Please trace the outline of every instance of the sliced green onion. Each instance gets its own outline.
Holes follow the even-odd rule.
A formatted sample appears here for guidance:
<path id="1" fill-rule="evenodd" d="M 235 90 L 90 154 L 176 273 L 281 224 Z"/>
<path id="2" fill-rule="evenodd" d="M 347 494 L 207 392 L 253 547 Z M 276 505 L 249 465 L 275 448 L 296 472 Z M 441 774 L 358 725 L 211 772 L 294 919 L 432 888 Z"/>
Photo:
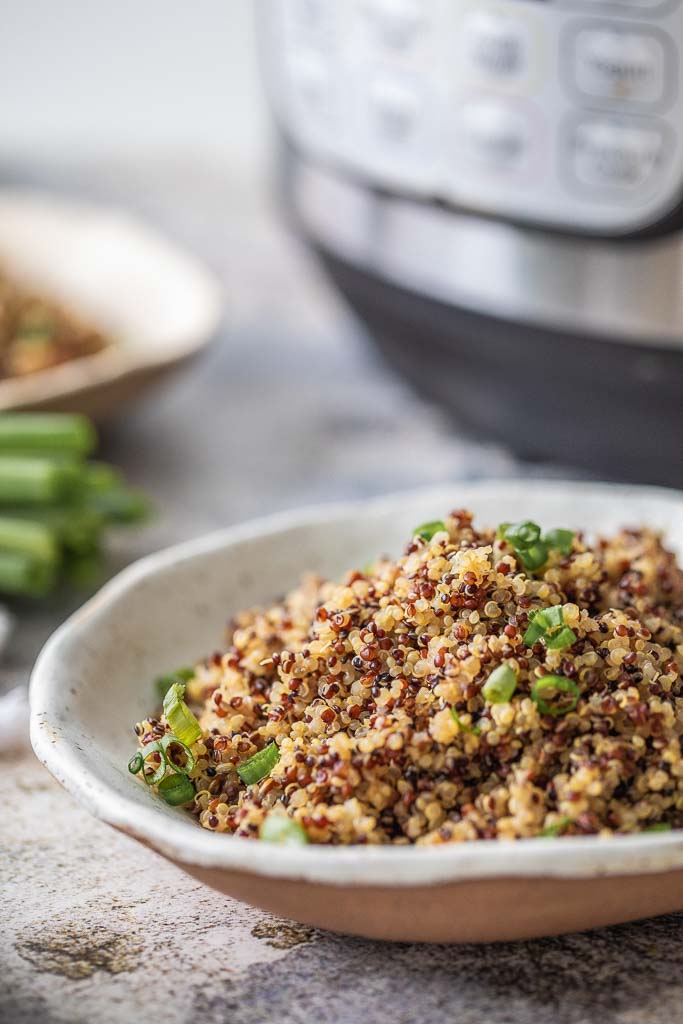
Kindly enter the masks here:
<path id="1" fill-rule="evenodd" d="M 568 827 L 573 823 L 573 819 L 570 817 L 564 817 L 554 825 L 548 827 L 539 833 L 539 837 L 556 837 L 562 834 L 565 830 Z"/>
<path id="2" fill-rule="evenodd" d="M 548 547 L 544 542 L 539 541 L 528 548 L 522 549 L 515 549 L 516 554 L 525 569 L 532 572 L 540 568 L 546 563 L 548 556 Z"/>
<path id="3" fill-rule="evenodd" d="M 482 688 L 482 693 L 485 699 L 490 703 L 504 703 L 510 700 L 516 688 L 517 682 L 517 676 L 514 670 L 507 665 L 504 664 L 492 671 Z"/>
<path id="4" fill-rule="evenodd" d="M 673 827 L 669 824 L 664 822 L 660 822 L 647 827 L 642 830 L 644 832 L 659 832 L 670 831 Z"/>
<path id="5" fill-rule="evenodd" d="M 549 674 L 538 679 L 531 689 L 531 698 L 536 704 L 540 713 L 555 716 L 565 715 L 576 707 L 580 694 L 580 689 L 573 681 L 563 676 L 555 674 Z"/>
<path id="6" fill-rule="evenodd" d="M 539 525 L 530 521 L 523 521 L 515 524 L 507 523 L 500 523 L 497 532 L 497 537 L 509 543 L 513 548 L 516 556 L 524 568 L 529 571 L 533 571 L 539 568 L 547 561 L 548 553 L 547 545 L 540 538 L 541 531 Z"/>
<path id="7" fill-rule="evenodd" d="M 158 785 L 166 774 L 168 768 L 175 773 L 187 775 L 194 769 L 196 761 L 189 747 L 173 734 L 167 734 L 159 740 L 144 745 L 140 751 L 133 755 L 128 764 L 128 769 L 132 774 L 136 774 L 142 770 L 142 777 L 148 785 Z M 178 765 L 171 760 L 169 748 L 176 745 L 180 748 L 186 758 L 185 765 Z M 148 774 L 144 770 L 148 757 L 158 753 L 161 763 Z"/>
<path id="8" fill-rule="evenodd" d="M 460 717 L 455 708 L 451 707 L 450 711 L 451 715 L 461 731 L 468 734 L 479 735 L 481 731 L 479 727 L 475 725 L 469 725 L 463 722 Z"/>
<path id="9" fill-rule="evenodd" d="M 513 547 L 516 556 L 525 569 L 532 572 L 542 567 L 546 563 L 550 549 L 556 549 L 565 555 L 570 554 L 573 544 L 574 532 L 564 529 L 556 529 L 549 531 L 541 537 L 541 530 L 537 523 L 530 521 L 523 521 L 515 524 L 505 523 L 500 524 L 497 531 L 497 537 L 508 542 Z"/>
<path id="10" fill-rule="evenodd" d="M 446 527 L 443 521 L 438 520 L 424 523 L 419 526 L 413 531 L 413 535 L 419 537 L 427 542 L 431 540 L 435 534 L 441 531 L 445 531 Z"/>
<path id="11" fill-rule="evenodd" d="M 181 682 L 173 682 L 166 693 L 163 702 L 163 711 L 173 733 L 184 744 L 191 746 L 202 734 L 201 728 L 195 716 L 184 701 L 185 684 Z"/>
<path id="12" fill-rule="evenodd" d="M 193 799 L 195 795 L 195 787 L 185 774 L 170 774 L 161 780 L 158 786 L 158 793 L 164 799 L 166 803 L 172 806 L 178 806 L 187 803 Z"/>
<path id="13" fill-rule="evenodd" d="M 179 682 L 186 682 L 194 677 L 196 671 L 191 667 L 182 667 L 174 671 L 167 673 L 158 677 L 154 680 L 154 685 L 160 700 L 163 701 L 167 692 L 174 683 Z"/>
<path id="14" fill-rule="evenodd" d="M 528 549 L 540 539 L 541 533 L 540 527 L 535 523 L 531 521 L 524 521 L 514 524 L 504 524 L 505 528 L 502 537 L 514 547 L 521 549 Z"/>
<path id="15" fill-rule="evenodd" d="M 551 606 L 543 609 L 539 609 L 529 616 L 530 623 L 524 635 L 523 639 L 524 643 L 529 647 L 544 637 L 547 631 L 551 630 L 564 625 L 564 618 L 562 606 L 557 606 Z"/>
<path id="16" fill-rule="evenodd" d="M 166 773 L 168 765 L 166 755 L 159 741 L 153 741 L 143 746 L 139 753 L 142 758 L 142 776 L 146 784 L 151 786 L 159 783 Z M 146 773 L 145 770 L 147 759 L 154 754 L 159 754 L 160 760 L 159 764 L 155 769 L 151 764 L 149 767 L 154 769 L 150 773 Z M 129 763 L 129 770 L 131 770 L 131 766 L 133 759 Z"/>
<path id="17" fill-rule="evenodd" d="M 575 532 L 567 529 L 552 529 L 543 535 L 543 542 L 550 548 L 558 551 L 565 556 L 569 555 L 572 551 Z"/>
<path id="18" fill-rule="evenodd" d="M 523 642 L 529 647 L 540 640 L 544 641 L 548 649 L 555 650 L 562 650 L 574 643 L 577 638 L 572 629 L 564 624 L 564 614 L 562 606 L 558 605 L 538 610 L 533 616 L 523 638 Z"/>
<path id="19" fill-rule="evenodd" d="M 309 839 L 305 830 L 297 821 L 280 811 L 271 811 L 260 827 L 259 836 L 262 841 L 283 845 L 303 845 L 309 843 Z"/>
<path id="20" fill-rule="evenodd" d="M 84 416 L 76 414 L 24 413 L 11 414 L 5 413 L 0 416 L 0 452 L 66 453 L 79 456 L 86 456 L 94 450 L 97 440 L 96 432 L 91 422 Z"/>
<path id="21" fill-rule="evenodd" d="M 545 637 L 546 647 L 550 650 L 563 650 L 572 645 L 577 639 L 576 635 L 570 627 L 565 626 L 556 632 Z"/>
<path id="22" fill-rule="evenodd" d="M 194 755 L 188 745 L 177 736 L 172 733 L 167 734 L 159 741 L 161 749 L 170 769 L 178 773 L 187 774 L 191 773 L 195 766 L 196 760 Z M 171 760 L 171 752 L 168 748 L 178 746 L 186 758 L 184 765 L 179 765 Z"/>
<path id="23" fill-rule="evenodd" d="M 237 767 L 237 773 L 245 785 L 251 785 L 268 776 L 280 759 L 280 754 L 277 744 L 273 741 Z"/>

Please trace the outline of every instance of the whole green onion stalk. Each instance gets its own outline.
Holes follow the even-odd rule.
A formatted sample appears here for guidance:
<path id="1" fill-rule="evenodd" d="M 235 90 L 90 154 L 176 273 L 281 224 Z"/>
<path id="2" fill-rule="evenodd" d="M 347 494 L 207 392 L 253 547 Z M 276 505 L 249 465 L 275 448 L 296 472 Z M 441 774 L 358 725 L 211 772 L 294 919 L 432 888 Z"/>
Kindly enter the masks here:
<path id="1" fill-rule="evenodd" d="M 94 450 L 97 440 L 95 428 L 86 417 L 68 414 L 14 413 L 0 415 L 0 594 L 17 596 L 40 597 L 50 592 L 62 580 L 89 586 L 101 569 L 104 537 L 109 524 L 137 524 L 149 516 L 151 507 L 146 497 L 139 491 L 128 486 L 120 471 L 104 463 L 85 461 Z"/>

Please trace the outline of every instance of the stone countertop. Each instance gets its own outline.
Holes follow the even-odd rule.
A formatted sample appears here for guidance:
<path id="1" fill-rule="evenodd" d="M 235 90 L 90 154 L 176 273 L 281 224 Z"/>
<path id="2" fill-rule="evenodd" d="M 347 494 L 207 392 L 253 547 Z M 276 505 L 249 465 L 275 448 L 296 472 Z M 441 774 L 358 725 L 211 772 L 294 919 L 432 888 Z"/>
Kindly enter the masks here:
<path id="1" fill-rule="evenodd" d="M 643 923 L 553 939 L 483 946 L 391 944 L 343 937 L 286 922 L 212 892 L 151 851 L 95 820 L 75 805 L 33 758 L 26 757 L 5 773 L 5 808 L 12 813 L 2 837 L 0 943 L 0 1021 L 14 1024 L 129 1024 L 142 1018 L 172 1024 L 360 1024 L 410 1024 L 455 1021 L 466 1024 L 673 1024 L 683 1020 L 683 914 Z"/>
<path id="2" fill-rule="evenodd" d="M 683 914 L 579 936 L 484 947 L 393 945 L 339 937 L 273 918 L 203 888 L 155 854 L 92 819 L 72 802 L 28 753 L 18 759 L 0 756 L 6 795 L 0 842 L 0 1021 L 10 1024 L 128 1024 L 143 1015 L 172 1024 L 268 1024 L 279 1017 L 293 1024 L 370 1024 L 451 1021 L 499 1024 L 671 1024 L 683 1019 Z M 232 178 L 228 169 L 168 161 L 157 167 L 117 164 L 32 171 L 0 167 L 0 182 L 20 182 L 128 206 L 204 256 L 226 285 L 225 328 L 207 355 L 104 431 L 101 451 L 153 494 L 161 513 L 153 524 L 112 543 L 111 571 L 150 550 L 241 519 L 292 506 L 473 477 L 519 475 L 521 468 L 505 450 L 464 441 L 439 412 L 424 405 L 380 364 L 300 246 L 283 231 L 261 188 Z M 38 608 L 18 608 L 18 627 L 0 670 L 0 690 L 24 681 L 45 637 L 84 597 L 63 593 Z"/>

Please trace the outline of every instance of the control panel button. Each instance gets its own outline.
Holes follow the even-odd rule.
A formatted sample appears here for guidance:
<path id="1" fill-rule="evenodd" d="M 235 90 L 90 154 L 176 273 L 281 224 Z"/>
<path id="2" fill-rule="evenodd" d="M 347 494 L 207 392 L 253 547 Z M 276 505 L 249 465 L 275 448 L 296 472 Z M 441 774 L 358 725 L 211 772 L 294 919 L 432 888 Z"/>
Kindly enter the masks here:
<path id="1" fill-rule="evenodd" d="M 270 81 L 280 121 L 299 151 L 377 187 L 416 199 L 449 203 L 486 215 L 599 235 L 622 234 L 661 224 L 662 211 L 679 208 L 683 182 L 683 0 L 349 0 L 266 0 L 276 13 L 267 39 L 277 71 Z"/>
<path id="2" fill-rule="evenodd" d="M 597 28 L 584 27 L 574 35 L 573 70 L 575 85 L 583 93 L 589 96 L 632 102 L 649 103 L 659 102 L 664 97 L 666 80 L 666 56 L 664 45 L 659 37 L 649 33 L 605 26 Z"/>
<path id="3" fill-rule="evenodd" d="M 533 137 L 532 125 L 525 113 L 517 107 L 502 101 L 484 99 L 472 101 L 464 106 L 461 112 L 462 139 L 466 156 L 493 169 L 505 172 L 521 172 L 528 166 Z"/>
<path id="4" fill-rule="evenodd" d="M 572 6 L 601 7 L 612 8 L 652 10 L 668 6 L 671 4 L 671 0 L 555 0 L 556 3 L 565 6 Z"/>
<path id="5" fill-rule="evenodd" d="M 314 123 L 325 121 L 330 117 L 332 106 L 332 87 L 329 66 L 329 59 L 321 51 L 301 49 L 290 54 L 289 73 L 294 102 L 303 115 L 310 117 Z"/>
<path id="6" fill-rule="evenodd" d="M 662 131 L 658 126 L 617 122 L 606 119 L 593 118 L 584 120 L 574 125 L 570 147 L 570 157 L 573 174 L 577 182 L 587 186 L 634 190 L 646 185 L 656 170 L 663 152 L 664 142 Z"/>
<path id="7" fill-rule="evenodd" d="M 407 141 L 414 133 L 418 125 L 420 106 L 419 96 L 415 90 L 396 77 L 383 76 L 374 78 L 370 87 L 370 104 L 375 135 L 393 143 Z"/>
<path id="8" fill-rule="evenodd" d="M 407 50 L 418 42 L 425 28 L 428 19 L 426 5 L 418 0 L 365 0 L 364 6 L 374 40 L 381 47 L 397 50 Z"/>
<path id="9" fill-rule="evenodd" d="M 506 80 L 517 79 L 527 74 L 531 63 L 531 30 L 526 20 L 509 16 L 496 9 L 485 9 L 473 12 L 467 16 L 463 29 L 463 42 L 465 58 L 474 72 L 498 79 Z"/>
<path id="10" fill-rule="evenodd" d="M 378 175 L 387 186 L 436 191 L 437 175 L 435 153 L 438 148 L 439 137 L 435 132 L 433 109 L 427 101 L 431 95 L 421 74 L 401 68 L 395 68 L 383 64 L 370 69 L 359 77 L 353 92 L 353 115 L 352 128 L 347 137 L 346 152 L 356 157 L 356 166 L 362 166 L 367 173 Z"/>
<path id="11" fill-rule="evenodd" d="M 328 32 L 334 28 L 334 9 L 332 0 L 287 0 L 285 11 L 292 29 L 296 32 L 319 34 Z"/>

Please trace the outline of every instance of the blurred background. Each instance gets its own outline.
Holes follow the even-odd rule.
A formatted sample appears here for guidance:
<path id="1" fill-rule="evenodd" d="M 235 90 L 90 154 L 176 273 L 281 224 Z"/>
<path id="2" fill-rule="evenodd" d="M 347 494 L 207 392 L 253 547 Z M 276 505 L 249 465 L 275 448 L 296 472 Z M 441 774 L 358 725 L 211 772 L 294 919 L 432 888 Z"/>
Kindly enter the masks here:
<path id="1" fill-rule="evenodd" d="M 195 5 L 161 3 L 97 5 L 71 0 L 55 5 L 43 0 L 4 4 L 0 9 L 3 55 L 1 167 L 3 181 L 126 208 L 200 256 L 219 278 L 225 292 L 225 321 L 217 343 L 201 362 L 104 427 L 106 455 L 129 464 L 132 475 L 186 522 L 183 534 L 290 504 L 411 486 L 464 473 L 507 472 L 513 461 L 496 449 L 488 466 L 452 433 L 440 411 L 423 406 L 401 382 L 391 376 L 363 343 L 355 322 L 285 222 L 276 196 L 277 172 L 274 135 L 258 64 L 255 6 L 245 0 L 203 0 Z M 177 486 L 192 471 L 208 474 L 201 487 Z M 176 534 L 169 515 L 157 527 Z M 392 444 L 399 429 L 403 445 Z"/>
<path id="2" fill-rule="evenodd" d="M 192 5 L 148 0 L 142 5 L 129 1 L 114 5 L 94 4 L 84 0 L 5 2 L 0 7 L 3 47 L 3 87 L 0 99 L 0 120 L 3 126 L 2 148 L 5 160 L 52 161 L 122 158 L 188 157 L 224 163 L 235 176 L 265 178 L 270 142 L 270 124 L 257 67 L 254 5 L 247 0 L 202 0 Z"/>
<path id="3" fill-rule="evenodd" d="M 143 529 L 111 538 L 109 571 L 150 549 L 242 519 L 292 506 L 475 477 L 592 475 L 673 484 L 681 482 L 680 375 L 681 264 L 677 204 L 681 155 L 674 124 L 680 113 L 674 38 L 683 29 L 681 5 L 575 0 L 448 5 L 414 0 L 372 0 L 348 6 L 311 0 L 254 5 L 247 0 L 95 4 L 81 0 L 0 2 L 0 261 L 84 301 L 81 311 L 115 340 L 88 370 L 67 368 L 0 382 L 0 406 L 86 411 L 99 422 L 100 454 L 150 497 L 158 512 Z M 9 677 L 20 677 L 47 633 L 84 594 L 60 594 L 22 615 L 5 663 Z M 552 63 L 560 36 L 567 41 L 567 67 Z"/>
<path id="4" fill-rule="evenodd" d="M 516 468 L 512 457 L 494 445 L 478 449 L 452 431 L 443 413 L 426 405 L 386 369 L 364 341 L 356 323 L 284 219 L 277 197 L 275 139 L 259 68 L 254 5 L 246 0 L 202 0 L 192 5 L 151 0 L 105 5 L 78 0 L 6 2 L 0 4 L 2 63 L 0 98 L 0 187 L 10 198 L 17 190 L 124 212 L 198 257 L 219 284 L 225 299 L 220 327 L 203 353 L 139 396 L 117 395 L 113 411 L 106 393 L 85 407 L 97 416 L 100 400 L 107 413 L 100 425 L 100 457 L 122 469 L 131 483 L 144 490 L 156 507 L 156 515 L 141 529 L 115 533 L 107 541 L 107 574 L 150 550 L 245 518 L 311 502 L 366 495 L 462 476 L 510 473 Z M 88 587 L 64 590 L 21 606 L 1 668 L 5 688 L 25 681 L 27 670 L 47 634 L 88 595 Z M 0 256 L 9 270 L 17 227 L 6 233 L 0 213 Z M 124 308 L 130 297 L 113 274 L 107 308 Z M 96 233 L 90 233 L 86 260 L 107 263 Z M 69 262 L 62 249 L 55 253 L 50 242 L 39 265 Z M 67 398 L 58 408 L 81 408 L 81 397 Z M 80 251 L 73 264 L 83 269 Z"/>

